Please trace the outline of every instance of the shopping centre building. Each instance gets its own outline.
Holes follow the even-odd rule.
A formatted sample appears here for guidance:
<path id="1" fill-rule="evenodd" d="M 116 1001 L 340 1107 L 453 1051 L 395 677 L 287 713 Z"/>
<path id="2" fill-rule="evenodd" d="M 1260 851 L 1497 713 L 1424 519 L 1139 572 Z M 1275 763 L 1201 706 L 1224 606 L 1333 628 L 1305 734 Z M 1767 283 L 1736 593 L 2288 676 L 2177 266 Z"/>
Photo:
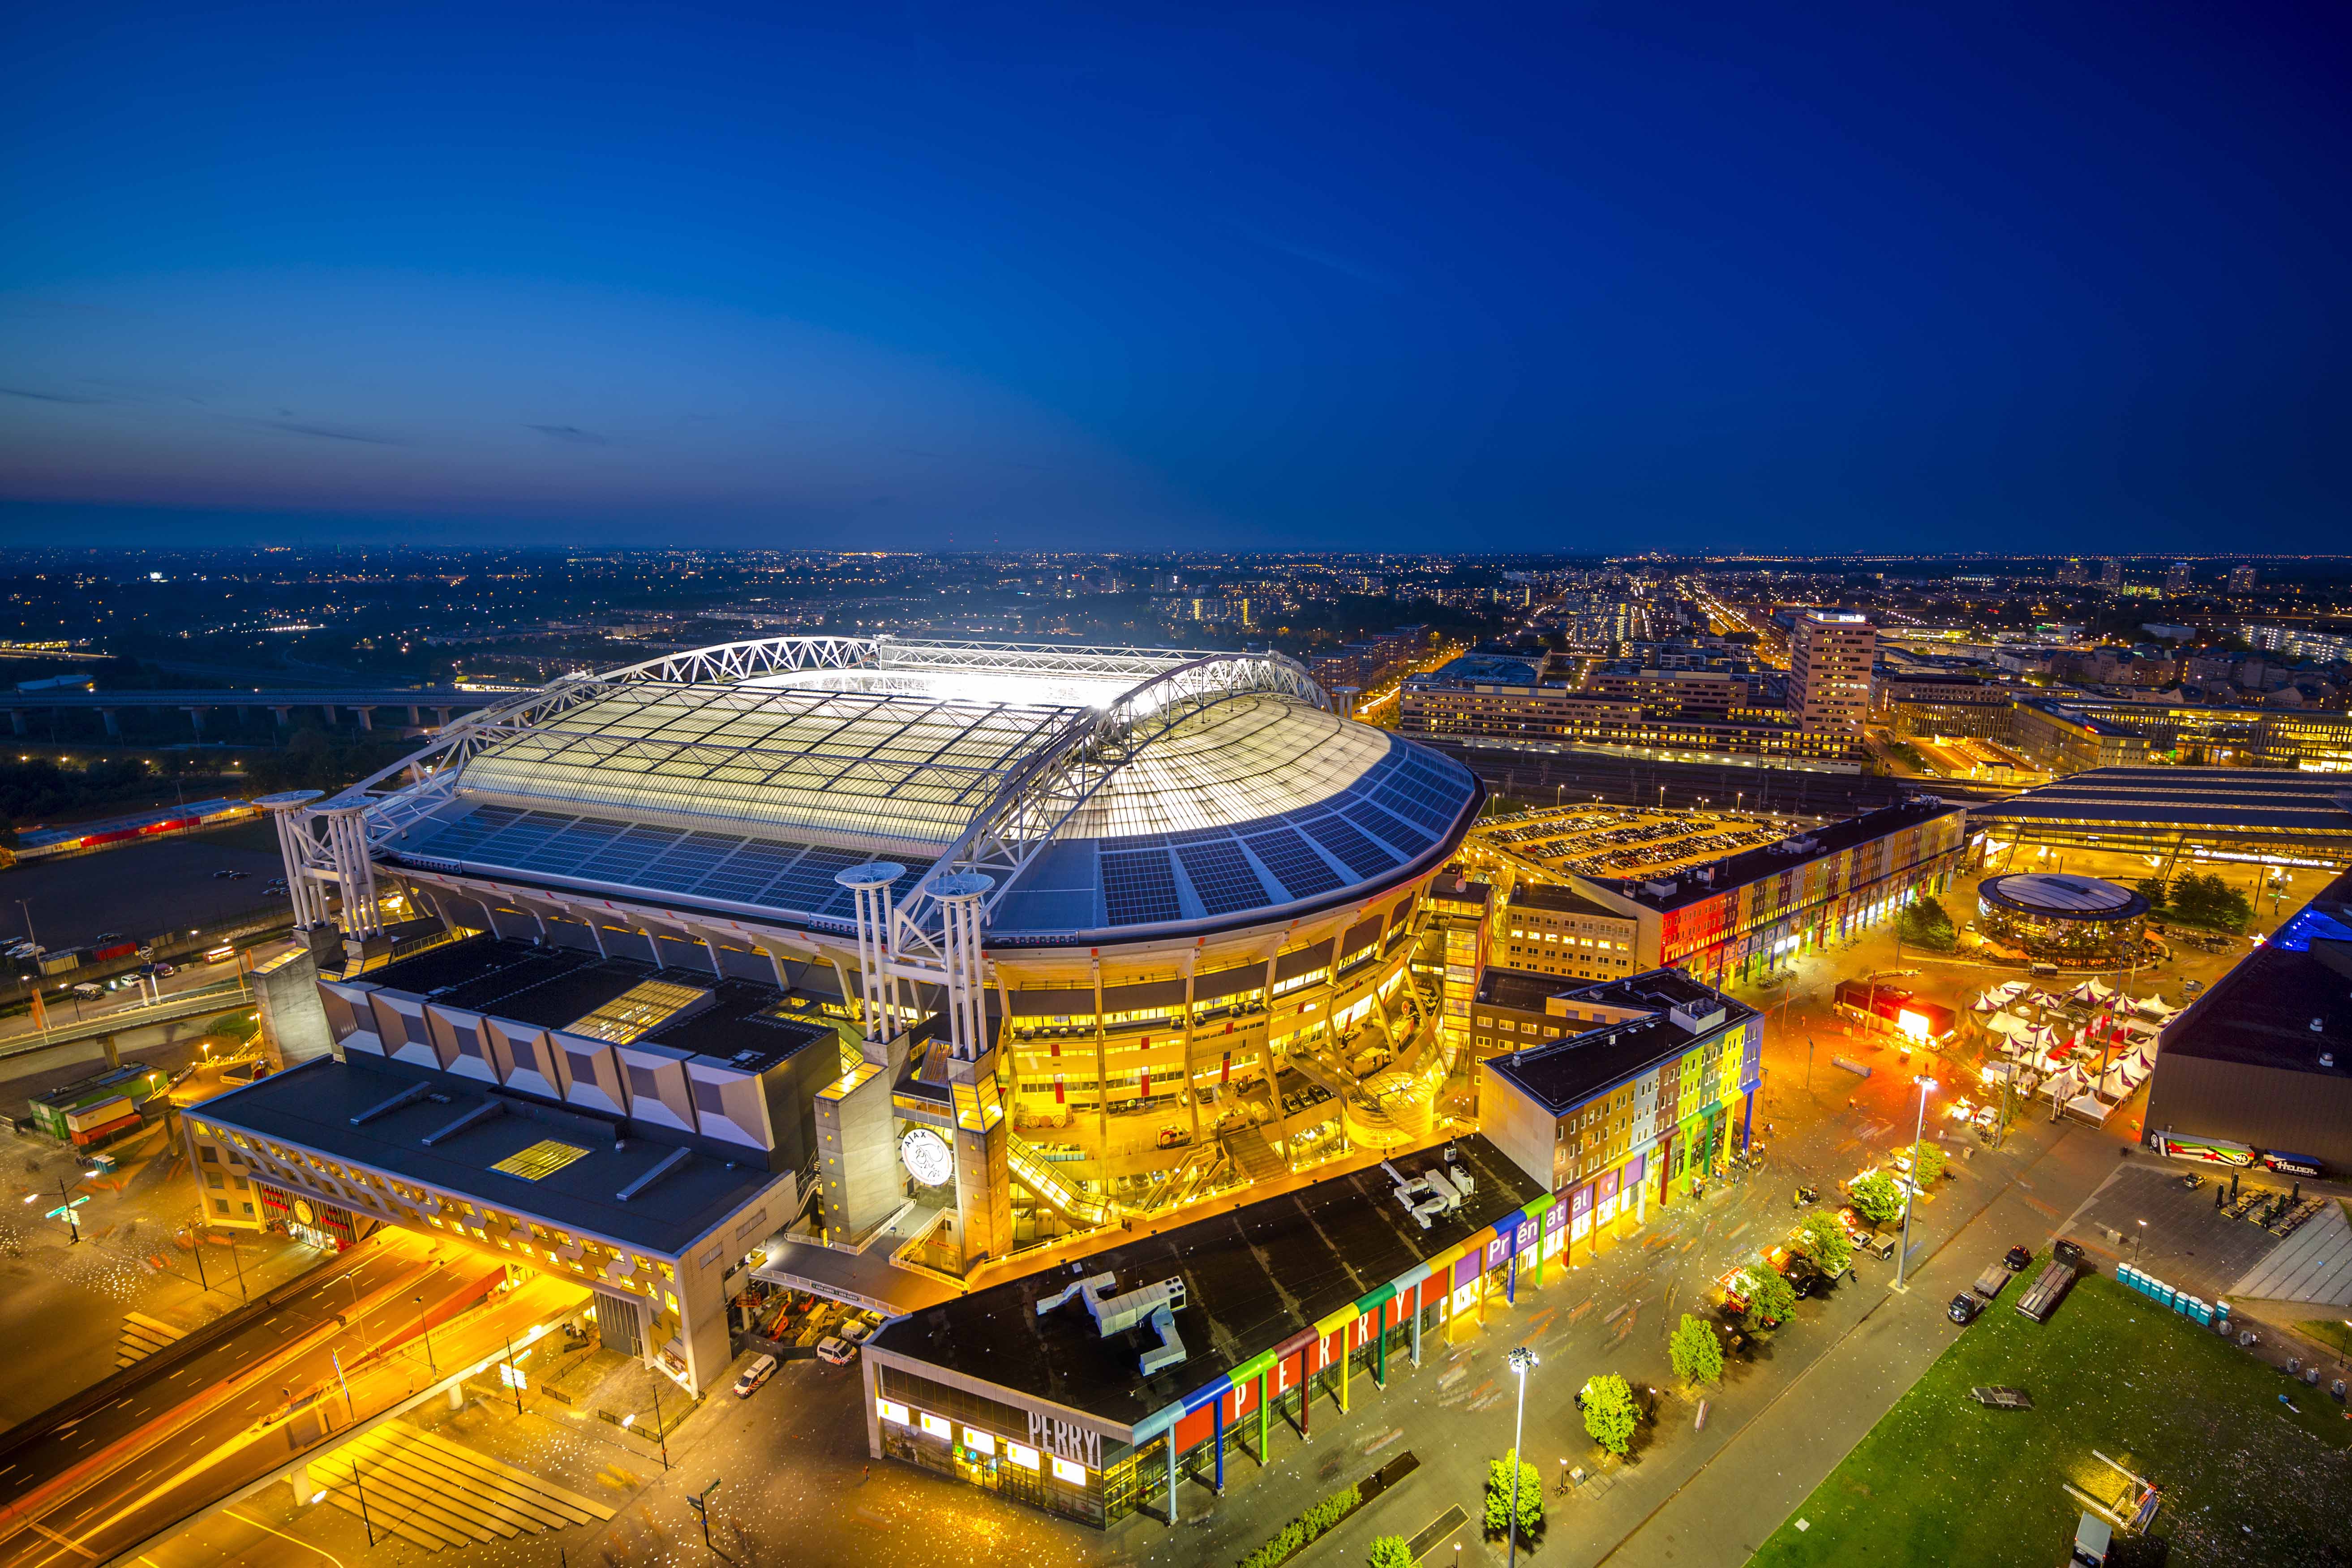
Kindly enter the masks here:
<path id="1" fill-rule="evenodd" d="M 1491 1305 L 1559 1276 L 1566 1219 L 1545 1185 L 1482 1136 L 1472 1135 L 1252 1202 L 917 1311 L 886 1325 L 863 1351 L 869 1450 L 1083 1522 L 1107 1527 L 1140 1511 L 1169 1517 L 1182 1476 L 1222 1488 L 1229 1465 L 1264 1465 L 1312 1439 L 1318 1408 L 1344 1412 L 1359 1390 L 1416 1375 L 1433 1379 L 1453 1341 L 1473 1331 Z"/>
<path id="2" fill-rule="evenodd" d="M 1273 1177 L 1364 1162 L 1432 1136 L 1431 1101 L 1465 1033 L 1435 1026 L 1448 997 L 1466 1010 L 1483 951 L 1482 910 L 1429 894 L 1485 797 L 1466 769 L 1398 737 L 1344 719 L 1284 658 L 877 639 L 779 638 L 679 654 L 557 686 L 459 721 L 420 754 L 331 800 L 274 796 L 299 923 L 316 926 L 339 906 L 349 940 L 317 986 L 335 1054 L 208 1106 L 204 1138 L 318 1209 L 466 1234 L 611 1285 L 647 1306 L 646 1342 L 698 1387 L 724 1363 L 723 1298 L 749 1248 L 760 1277 L 894 1310 L 1049 1260 L 1050 1247 L 1122 1222 L 1178 1216 Z M 580 1153 L 539 1177 L 499 1169 L 508 1140 L 535 1127 Z M 658 1230 L 545 1200 L 576 1187 L 578 1200 L 676 1211 Z M 393 889 L 436 929 L 404 942 L 380 914 Z M 1326 1047 L 1385 1076 L 1372 1091 L 1318 1063 Z"/>

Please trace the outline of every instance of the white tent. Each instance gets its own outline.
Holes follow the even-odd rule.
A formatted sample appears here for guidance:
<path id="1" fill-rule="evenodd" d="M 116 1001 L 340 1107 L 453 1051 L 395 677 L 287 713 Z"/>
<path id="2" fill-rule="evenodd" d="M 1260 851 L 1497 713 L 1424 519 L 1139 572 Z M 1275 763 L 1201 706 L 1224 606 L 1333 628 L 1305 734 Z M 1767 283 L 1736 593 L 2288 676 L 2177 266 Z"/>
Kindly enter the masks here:
<path id="1" fill-rule="evenodd" d="M 2139 999 L 2136 1005 L 2137 1011 L 2143 1016 L 2161 1021 L 2168 1019 L 2182 1010 L 2166 1004 L 2159 995 L 2152 994 L 2147 997 Z"/>
<path id="2" fill-rule="evenodd" d="M 2011 1064 L 2004 1062 L 1987 1063 L 1979 1070 L 1979 1078 L 1987 1083 L 1999 1083 L 2008 1079 L 2015 1069 Z"/>
<path id="3" fill-rule="evenodd" d="M 2032 1026 L 2023 1020 L 2007 1013 L 1997 1013 L 1985 1020 L 1985 1026 L 1991 1032 L 2012 1038 L 2030 1031 Z"/>
<path id="4" fill-rule="evenodd" d="M 2081 1116 L 2095 1124 L 2104 1122 L 2113 1107 L 2095 1095 L 2084 1093 L 2067 1101 L 2064 1108 L 2067 1112 Z"/>
<path id="5" fill-rule="evenodd" d="M 2121 1021 L 2121 1026 L 2125 1032 L 2137 1039 L 2153 1041 L 2160 1032 L 2158 1025 L 2139 1018 L 2127 1018 Z"/>
<path id="6" fill-rule="evenodd" d="M 2090 1082 L 2080 1070 L 2070 1067 L 2054 1074 L 2042 1087 L 2040 1092 L 2042 1096 L 2053 1099 L 2053 1102 L 2061 1102 L 2088 1089 Z"/>
<path id="7" fill-rule="evenodd" d="M 2137 1085 L 2137 1080 L 2128 1076 L 2124 1062 L 2118 1061 L 2108 1068 L 2098 1083 L 2098 1092 L 2111 1100 L 2118 1101 L 2126 1097 Z"/>
<path id="8" fill-rule="evenodd" d="M 2115 991 L 2094 977 L 2085 980 L 2068 993 L 2069 997 L 2075 1002 L 2087 1005 L 2095 1005 L 2115 995 Z"/>
<path id="9" fill-rule="evenodd" d="M 1998 1005 L 2004 1004 L 2028 992 L 2032 988 L 2026 981 L 2013 979 L 1986 991 L 1983 995 Z"/>
<path id="10" fill-rule="evenodd" d="M 2143 1043 L 2134 1049 L 2126 1059 L 2137 1075 L 2143 1075 L 2152 1070 L 2154 1051 L 2150 1044 Z"/>

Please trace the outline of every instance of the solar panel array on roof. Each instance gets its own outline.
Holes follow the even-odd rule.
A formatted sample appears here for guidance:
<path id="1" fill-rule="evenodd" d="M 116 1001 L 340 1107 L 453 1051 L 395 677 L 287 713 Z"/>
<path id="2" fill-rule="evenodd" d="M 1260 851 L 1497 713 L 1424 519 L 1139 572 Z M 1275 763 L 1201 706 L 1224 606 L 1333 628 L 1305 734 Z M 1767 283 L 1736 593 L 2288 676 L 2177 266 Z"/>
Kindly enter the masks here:
<path id="1" fill-rule="evenodd" d="M 1391 868 L 1399 862 L 1393 854 L 1379 847 L 1336 816 L 1324 815 L 1300 821 L 1301 828 L 1361 879 L 1370 879 Z"/>
<path id="2" fill-rule="evenodd" d="M 1108 923 L 1119 926 L 1174 921 L 1183 917 L 1168 851 L 1162 850 L 1108 852 L 1100 857 Z"/>
<path id="3" fill-rule="evenodd" d="M 483 803 L 434 833 L 387 846 L 395 856 L 468 863 L 823 917 L 846 918 L 852 913 L 852 896 L 832 880 L 836 873 L 869 858 L 827 847 L 635 825 L 603 818 L 573 817 Z M 925 868 L 910 868 L 893 888 L 894 898 L 905 899 Z"/>
<path id="4" fill-rule="evenodd" d="M 1224 915 L 1271 902 L 1256 872 L 1252 868 L 1238 844 L 1224 837 L 1210 842 L 1181 844 L 1174 850 L 1207 914 Z"/>
<path id="5" fill-rule="evenodd" d="M 1294 900 L 1314 897 L 1342 886 L 1342 879 L 1311 848 L 1303 836 L 1286 826 L 1248 836 L 1243 841 L 1279 880 Z"/>

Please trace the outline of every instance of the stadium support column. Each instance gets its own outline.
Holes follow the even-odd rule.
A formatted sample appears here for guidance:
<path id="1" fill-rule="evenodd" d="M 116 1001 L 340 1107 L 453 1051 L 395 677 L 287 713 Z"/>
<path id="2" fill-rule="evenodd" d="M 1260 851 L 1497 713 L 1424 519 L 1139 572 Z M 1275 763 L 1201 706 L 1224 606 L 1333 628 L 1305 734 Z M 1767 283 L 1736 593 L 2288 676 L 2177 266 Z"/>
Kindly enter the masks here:
<path id="1" fill-rule="evenodd" d="M 905 872 L 904 867 L 889 862 L 872 862 L 836 873 L 835 883 L 853 891 L 855 908 L 866 1060 L 887 1067 L 887 1042 L 895 1026 L 896 981 L 888 974 L 893 912 L 890 889 Z"/>
<path id="2" fill-rule="evenodd" d="M 967 1274 L 984 1260 L 1003 1258 L 1013 1250 L 1009 1126 L 998 1079 L 998 1041 L 987 1031 L 986 979 L 981 935 L 982 900 L 994 879 L 980 873 L 960 873 L 935 879 L 929 888 L 940 911 L 950 1050 L 947 1070 L 955 1121 L 955 1179 L 962 1268 Z"/>
<path id="3" fill-rule="evenodd" d="M 310 829 L 307 808 L 321 795 L 320 791 L 305 790 L 262 796 L 256 803 L 269 811 L 275 822 L 293 921 L 297 931 L 305 931 L 325 921 L 324 896 L 312 874 L 317 847 Z"/>
<path id="4" fill-rule="evenodd" d="M 320 807 L 315 813 L 327 826 L 327 847 L 341 902 L 344 932 L 349 941 L 362 944 L 383 935 L 383 929 L 378 907 L 373 868 L 366 845 L 363 803 Z"/>

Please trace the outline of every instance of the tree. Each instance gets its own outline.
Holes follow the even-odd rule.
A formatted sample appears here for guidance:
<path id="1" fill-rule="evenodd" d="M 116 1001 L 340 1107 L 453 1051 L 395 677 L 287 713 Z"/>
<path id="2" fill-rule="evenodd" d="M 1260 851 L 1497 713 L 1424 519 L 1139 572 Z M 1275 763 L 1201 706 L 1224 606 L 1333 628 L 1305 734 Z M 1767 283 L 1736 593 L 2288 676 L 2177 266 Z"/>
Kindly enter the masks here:
<path id="1" fill-rule="evenodd" d="M 1852 1264 L 1853 1242 L 1843 1226 L 1832 1215 L 1814 1212 L 1807 1215 L 1799 1226 L 1795 1247 L 1825 1274 L 1832 1279 L 1842 1276 Z"/>
<path id="2" fill-rule="evenodd" d="M 2152 911 L 2163 911 L 2170 898 L 2170 885 L 2164 878 L 2150 877 L 2140 879 L 2134 884 L 2135 890 L 2147 900 Z"/>
<path id="3" fill-rule="evenodd" d="M 1852 1183 L 1848 1188 L 1848 1199 L 1857 1214 L 1872 1226 L 1884 1227 L 1899 1216 L 1904 1206 L 1904 1196 L 1891 1177 L 1882 1171 L 1874 1171 Z"/>
<path id="4" fill-rule="evenodd" d="M 2181 877 L 2174 888 L 2171 912 L 2174 917 L 2189 923 L 2234 931 L 2242 929 L 2252 916 L 2252 907 L 2244 893 L 2224 882 L 2219 876 L 2191 874 Z"/>
<path id="5" fill-rule="evenodd" d="M 1750 1265 L 1743 1273 L 1741 1292 L 1748 1303 L 1743 1318 L 1744 1324 L 1751 1330 L 1760 1330 L 1785 1321 L 1794 1310 L 1796 1299 L 1793 1289 L 1777 1270 L 1763 1265 Z"/>
<path id="6" fill-rule="evenodd" d="M 1540 1476 L 1534 1466 L 1519 1461 L 1516 1448 L 1503 1458 L 1490 1462 L 1486 1495 L 1484 1525 L 1489 1536 L 1507 1535 L 1512 1516 L 1511 1477 L 1515 1468 L 1518 1479 L 1517 1510 L 1519 1540 L 1530 1542 L 1542 1525 L 1542 1485 Z"/>
<path id="7" fill-rule="evenodd" d="M 1898 918 L 1898 928 L 1903 940 L 1931 951 L 1950 951 L 1956 943 L 1957 934 L 1953 922 L 1938 900 L 1923 895 L 1903 909 Z"/>
<path id="8" fill-rule="evenodd" d="M 1374 1537 L 1370 1544 L 1367 1562 L 1369 1568 L 1419 1568 L 1419 1560 L 1414 1557 L 1405 1538 L 1394 1535 Z"/>
<path id="9" fill-rule="evenodd" d="M 1916 1145 L 1916 1166 L 1914 1181 L 1922 1192 L 1931 1190 L 1943 1174 L 1948 1163 L 1948 1155 L 1939 1143 L 1923 1140 Z"/>
<path id="10" fill-rule="evenodd" d="M 1622 1456 L 1625 1453 L 1638 1420 L 1638 1412 L 1630 1389 L 1622 1376 L 1613 1373 L 1595 1375 L 1584 1385 L 1580 1398 L 1585 1426 L 1589 1435 L 1607 1451 Z"/>
<path id="11" fill-rule="evenodd" d="M 1675 1373 L 1688 1384 L 1717 1383 L 1723 1371 L 1722 1345 L 1711 1325 L 1685 1312 L 1669 1340 L 1670 1362 Z"/>

